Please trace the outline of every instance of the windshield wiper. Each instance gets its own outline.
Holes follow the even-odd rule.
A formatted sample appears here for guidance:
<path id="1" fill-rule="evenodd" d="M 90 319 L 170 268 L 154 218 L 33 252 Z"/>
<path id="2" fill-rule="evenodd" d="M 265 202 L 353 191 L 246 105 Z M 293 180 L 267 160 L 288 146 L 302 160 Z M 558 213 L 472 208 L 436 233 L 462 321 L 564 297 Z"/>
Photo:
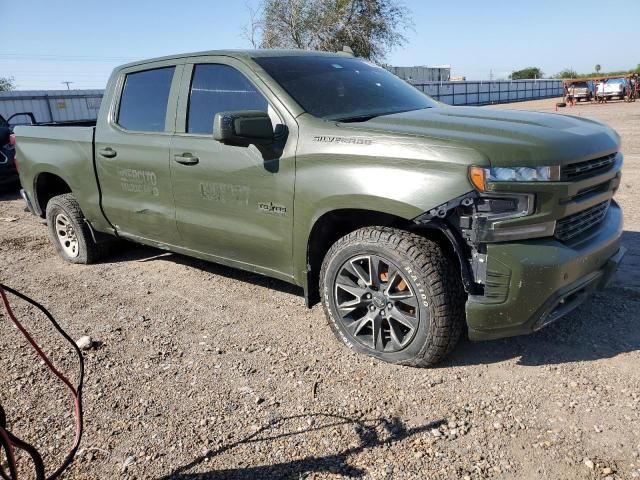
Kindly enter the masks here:
<path id="1" fill-rule="evenodd" d="M 347 117 L 335 119 L 335 121 L 342 123 L 359 122 L 364 122 L 372 119 L 376 117 L 381 116 L 380 114 L 369 114 L 367 115 L 355 116 L 351 117 Z"/>
<path id="2" fill-rule="evenodd" d="M 422 107 L 424 108 L 402 110 L 387 112 L 371 114 L 362 115 L 350 117 L 346 117 L 334 119 L 334 121 L 342 123 L 361 122 L 365 122 L 374 118 L 382 116 L 386 116 L 401 113 L 426 109 L 432 107 Z"/>

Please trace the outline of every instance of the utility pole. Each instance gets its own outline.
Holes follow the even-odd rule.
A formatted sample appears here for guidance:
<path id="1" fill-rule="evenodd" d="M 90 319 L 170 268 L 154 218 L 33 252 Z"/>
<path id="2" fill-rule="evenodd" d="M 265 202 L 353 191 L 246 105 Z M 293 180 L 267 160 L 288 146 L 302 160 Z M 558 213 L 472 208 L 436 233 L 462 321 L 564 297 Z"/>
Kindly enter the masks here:
<path id="1" fill-rule="evenodd" d="M 67 90 L 71 90 L 70 89 L 69 85 L 75 82 L 72 81 L 64 81 L 60 83 L 67 85 L 65 86 L 67 86 Z"/>

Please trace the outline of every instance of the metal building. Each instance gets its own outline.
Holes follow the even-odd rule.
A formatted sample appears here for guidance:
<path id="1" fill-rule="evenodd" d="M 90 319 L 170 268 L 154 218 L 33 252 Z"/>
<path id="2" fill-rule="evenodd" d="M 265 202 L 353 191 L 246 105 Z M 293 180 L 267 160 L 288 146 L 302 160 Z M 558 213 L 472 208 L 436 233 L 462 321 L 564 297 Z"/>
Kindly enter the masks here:
<path id="1" fill-rule="evenodd" d="M 49 90 L 47 91 L 22 91 L 0 92 L 0 113 L 5 119 L 18 112 L 32 112 L 37 122 L 58 122 L 88 120 L 96 120 L 104 90 Z M 24 117 L 16 118 L 16 122 L 27 123 L 28 119 Z"/>
<path id="2" fill-rule="evenodd" d="M 444 65 L 442 66 L 435 66 L 431 67 L 425 66 L 401 67 L 391 66 L 386 67 L 389 71 L 411 84 L 423 84 L 434 81 L 449 81 L 450 77 L 451 69 L 450 65 Z"/>

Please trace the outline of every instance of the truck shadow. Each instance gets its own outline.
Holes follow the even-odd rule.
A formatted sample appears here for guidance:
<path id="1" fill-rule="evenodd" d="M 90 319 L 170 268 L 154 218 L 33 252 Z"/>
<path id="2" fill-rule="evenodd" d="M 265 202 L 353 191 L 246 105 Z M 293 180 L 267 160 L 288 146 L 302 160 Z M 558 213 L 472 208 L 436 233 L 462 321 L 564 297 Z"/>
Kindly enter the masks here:
<path id="1" fill-rule="evenodd" d="M 360 478 L 366 476 L 367 472 L 361 468 L 350 466 L 347 462 L 350 456 L 375 447 L 403 441 L 413 436 L 436 428 L 445 423 L 445 419 L 436 420 L 420 426 L 408 428 L 396 417 L 390 419 L 378 418 L 370 420 L 356 419 L 325 413 L 302 414 L 275 419 L 254 432 L 237 441 L 225 445 L 198 457 L 165 476 L 160 480 L 187 480 L 204 479 L 217 480 L 228 479 L 247 480 L 272 478 L 297 480 L 309 474 L 327 472 L 341 475 L 341 478 Z M 340 449 L 337 453 L 320 456 L 309 456 L 287 462 L 265 465 L 215 470 L 203 473 L 189 473 L 189 471 L 238 446 L 261 442 L 274 442 L 291 437 L 307 437 L 311 434 L 331 430 L 338 428 L 349 428 L 357 438 L 357 445 Z M 315 425 L 302 429 L 295 429 L 295 425 L 305 420 Z M 287 423 L 293 424 L 287 432 Z M 295 438 L 291 441 L 298 443 Z"/>
<path id="2" fill-rule="evenodd" d="M 128 242 L 122 242 L 122 246 L 118 251 L 107 258 L 106 262 L 129 262 L 134 261 L 141 262 L 164 261 L 200 270 L 208 273 L 270 289 L 276 290 L 293 295 L 301 297 L 300 305 L 304 308 L 303 297 L 304 293 L 301 287 L 276 279 L 258 274 L 182 255 Z"/>
<path id="3" fill-rule="evenodd" d="M 435 368 L 494 363 L 519 357 L 519 364 L 531 366 L 595 360 L 614 357 L 620 354 L 640 350 L 640 249 L 640 232 L 625 231 L 621 243 L 629 250 L 613 282 L 605 291 L 598 293 L 569 315 L 531 335 L 486 342 L 471 342 L 463 340 L 447 360 Z M 117 262 L 134 261 L 144 262 L 153 261 L 166 261 L 202 270 L 211 274 L 279 291 L 300 297 L 300 309 L 304 309 L 301 288 L 279 280 L 181 255 L 127 243 L 123 249 L 108 260 Z"/>

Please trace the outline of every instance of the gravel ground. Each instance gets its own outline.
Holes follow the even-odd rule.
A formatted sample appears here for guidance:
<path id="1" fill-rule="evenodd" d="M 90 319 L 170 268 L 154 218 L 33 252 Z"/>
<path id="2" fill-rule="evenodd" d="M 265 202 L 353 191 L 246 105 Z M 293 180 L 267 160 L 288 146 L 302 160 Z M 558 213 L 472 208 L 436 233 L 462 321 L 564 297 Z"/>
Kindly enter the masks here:
<path id="1" fill-rule="evenodd" d="M 633 197 L 640 184 L 640 105 L 615 102 L 605 105 L 580 105 L 558 113 L 589 116 L 609 123 L 622 134 L 626 165 L 618 198 L 626 212 L 625 243 L 630 251 L 614 284 L 564 320 L 530 336 L 483 343 L 462 342 L 449 361 L 431 370 L 397 367 L 355 355 L 335 341 L 319 306 L 307 311 L 298 290 L 283 283 L 177 255 L 126 244 L 103 264 L 88 266 L 68 265 L 56 256 L 40 221 L 26 213 L 16 194 L 0 196 L 0 279 L 45 304 L 74 338 L 90 334 L 94 346 L 86 351 L 85 434 L 77 460 L 65 476 L 70 479 L 142 478 L 208 479 L 329 478 L 402 479 L 406 478 L 611 479 L 640 477 L 640 210 Z M 72 437 L 69 397 L 59 382 L 54 381 L 14 329 L 2 320 L 0 328 L 0 399 L 15 433 L 38 445 L 50 466 L 61 459 Z M 72 375 L 76 368 L 69 350 L 41 317 L 15 299 L 16 311 L 49 352 Z M 553 110 L 555 99 L 510 105 L 517 109 Z"/>

